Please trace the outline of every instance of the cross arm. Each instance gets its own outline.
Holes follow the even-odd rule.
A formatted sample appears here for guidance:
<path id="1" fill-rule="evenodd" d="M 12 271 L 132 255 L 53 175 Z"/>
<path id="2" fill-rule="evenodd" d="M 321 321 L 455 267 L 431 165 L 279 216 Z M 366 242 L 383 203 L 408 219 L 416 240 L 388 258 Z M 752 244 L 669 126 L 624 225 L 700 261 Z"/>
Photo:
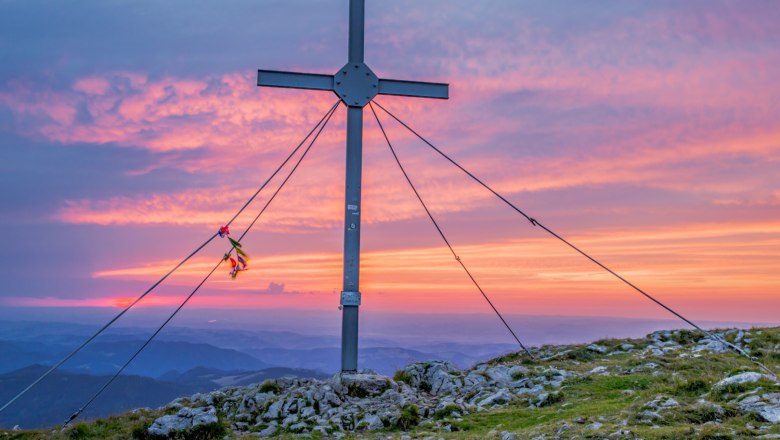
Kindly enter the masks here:
<path id="1" fill-rule="evenodd" d="M 448 99 L 448 84 L 442 83 L 438 83 L 385 79 L 379 79 L 378 94 L 429 98 Z"/>
<path id="2" fill-rule="evenodd" d="M 302 73 L 267 70 L 258 70 L 258 79 L 257 86 L 263 86 L 320 90 L 334 90 L 334 85 L 333 75 Z"/>

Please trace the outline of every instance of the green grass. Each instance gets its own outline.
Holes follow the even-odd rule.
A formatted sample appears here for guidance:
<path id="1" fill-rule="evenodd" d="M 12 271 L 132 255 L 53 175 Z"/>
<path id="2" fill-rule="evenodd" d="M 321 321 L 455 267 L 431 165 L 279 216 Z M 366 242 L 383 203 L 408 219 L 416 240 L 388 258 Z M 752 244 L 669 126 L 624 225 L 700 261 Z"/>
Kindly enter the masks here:
<path id="1" fill-rule="evenodd" d="M 400 416 L 396 424 L 397 428 L 403 430 L 407 430 L 419 424 L 420 420 L 419 408 L 415 405 L 407 405 L 402 408 Z"/>
<path id="2" fill-rule="evenodd" d="M 403 382 L 409 385 L 412 385 L 412 375 L 409 373 L 403 370 L 397 370 L 393 377 L 393 380 L 397 382 Z"/>
<path id="3" fill-rule="evenodd" d="M 723 409 L 722 413 L 713 407 L 696 404 L 703 395 L 709 401 L 718 400 L 720 395 L 711 389 L 714 383 L 736 372 L 745 371 L 756 371 L 756 367 L 744 358 L 734 353 L 713 354 L 705 352 L 702 357 L 680 358 L 676 352 L 656 357 L 638 358 L 635 353 L 607 356 L 579 347 L 573 347 L 566 355 L 546 361 L 534 361 L 535 364 L 584 373 L 597 366 L 607 366 L 612 376 L 591 375 L 567 380 L 563 384 L 564 399 L 545 407 L 529 409 L 527 402 L 521 401 L 504 408 L 467 415 L 453 424 L 454 432 L 433 432 L 443 438 L 485 438 L 491 430 L 517 432 L 520 438 L 529 438 L 538 435 L 554 438 L 565 422 L 567 427 L 561 437 L 601 438 L 624 428 L 634 435 L 647 439 L 691 439 L 744 438 L 764 434 L 780 434 L 780 426 L 774 425 L 761 432 L 748 426 L 772 425 L 758 420 L 757 416 L 743 413 L 727 403 L 719 402 Z M 645 404 L 660 395 L 671 396 L 681 405 L 665 413 L 663 422 L 658 426 L 638 423 L 635 416 Z M 754 350 L 763 350 L 774 355 L 765 355 L 763 361 L 778 372 L 775 344 L 780 343 L 780 329 L 762 329 L 764 334 L 754 338 L 750 344 Z M 690 331 L 672 335 L 671 339 L 689 347 L 701 338 Z M 648 344 L 646 340 L 617 341 L 608 340 L 597 343 L 613 348 L 625 342 L 630 342 L 640 349 Z M 494 363 L 521 364 L 522 355 L 513 352 L 498 359 Z M 760 386 L 770 390 L 775 384 L 762 382 L 741 386 L 739 390 L 753 389 Z M 658 364 L 658 368 L 632 373 L 631 369 L 651 362 Z M 596 432 L 586 430 L 585 425 L 599 420 L 604 426 Z M 720 421 L 721 425 L 703 425 L 716 420 Z M 587 422 L 579 424 L 574 421 L 576 417 Z M 732 397 L 735 389 L 729 389 Z"/>
<path id="4" fill-rule="evenodd" d="M 261 385 L 258 392 L 265 393 L 270 393 L 279 394 L 282 390 L 280 386 L 276 382 L 269 380 L 265 380 Z"/>

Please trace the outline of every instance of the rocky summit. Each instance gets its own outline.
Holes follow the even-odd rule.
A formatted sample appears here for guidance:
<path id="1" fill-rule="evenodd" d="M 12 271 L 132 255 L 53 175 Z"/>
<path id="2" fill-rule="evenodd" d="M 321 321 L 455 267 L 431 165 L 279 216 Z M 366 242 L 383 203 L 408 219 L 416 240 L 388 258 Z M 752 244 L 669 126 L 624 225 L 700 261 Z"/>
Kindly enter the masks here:
<path id="1" fill-rule="evenodd" d="M 157 410 L 144 409 L 108 419 L 81 423 L 62 431 L 10 431 L 0 435 L 15 438 L 136 438 L 144 439 L 301 438 L 491 438 L 495 439 L 616 438 L 623 439 L 722 438 L 780 438 L 780 387 L 776 377 L 714 340 L 694 331 L 657 331 L 640 340 L 604 340 L 585 345 L 545 346 L 532 349 L 533 359 L 518 351 L 462 371 L 447 361 L 416 362 L 388 377 L 369 371 L 336 375 L 328 379 L 279 379 L 244 387 L 229 387 L 217 391 L 180 398 Z M 780 371 L 780 328 L 721 331 L 717 334 L 749 353 L 775 373 Z"/>

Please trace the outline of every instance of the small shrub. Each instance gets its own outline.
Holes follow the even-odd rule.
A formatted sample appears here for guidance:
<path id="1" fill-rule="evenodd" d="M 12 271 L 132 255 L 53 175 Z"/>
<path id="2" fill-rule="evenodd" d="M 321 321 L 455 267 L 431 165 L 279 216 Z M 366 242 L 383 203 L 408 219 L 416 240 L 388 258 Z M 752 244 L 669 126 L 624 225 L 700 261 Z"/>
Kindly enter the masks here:
<path id="1" fill-rule="evenodd" d="M 592 351 L 584 347 L 579 348 L 575 349 L 569 351 L 562 356 L 564 359 L 577 361 L 584 362 L 592 361 L 596 358 L 596 354 Z"/>
<path id="2" fill-rule="evenodd" d="M 733 435 L 723 427 L 712 425 L 707 425 L 709 426 L 704 426 L 700 433 L 698 438 L 701 440 L 715 440 L 734 439 Z"/>
<path id="3" fill-rule="evenodd" d="M 681 415 L 684 420 L 690 423 L 697 424 L 704 424 L 704 423 L 721 419 L 721 415 L 715 407 L 707 405 L 701 405 L 684 410 Z"/>
<path id="4" fill-rule="evenodd" d="M 515 371 L 511 376 L 513 380 L 518 380 L 522 379 L 526 377 L 526 373 L 522 371 Z"/>
<path id="5" fill-rule="evenodd" d="M 687 330 L 680 330 L 674 332 L 670 335 L 670 339 L 675 342 L 681 345 L 686 345 L 695 342 L 700 338 L 699 334 L 693 331 Z"/>
<path id="6" fill-rule="evenodd" d="M 412 375 L 409 373 L 403 370 L 397 370 L 393 377 L 393 380 L 397 382 L 402 382 L 407 384 L 411 386 L 412 384 Z"/>
<path id="7" fill-rule="evenodd" d="M 710 388 L 708 383 L 701 379 L 697 378 L 685 382 L 675 387 L 675 393 L 679 395 L 698 395 L 707 392 Z"/>
<path id="8" fill-rule="evenodd" d="M 91 433 L 89 428 L 87 424 L 83 422 L 79 422 L 66 432 L 69 439 L 82 439 L 91 437 Z"/>
<path id="9" fill-rule="evenodd" d="M 562 402 L 564 399 L 564 394 L 561 390 L 557 392 L 549 393 L 547 398 L 545 401 L 541 402 L 539 406 L 542 407 L 553 405 Z"/>
<path id="10" fill-rule="evenodd" d="M 368 396 L 369 395 L 368 391 L 356 384 L 349 384 L 348 386 L 348 390 L 347 394 L 352 397 L 360 398 L 364 398 Z"/>
<path id="11" fill-rule="evenodd" d="M 462 409 L 458 406 L 453 404 L 449 404 L 440 410 L 436 411 L 433 415 L 433 419 L 442 419 L 450 416 L 454 413 L 460 414 Z"/>
<path id="12" fill-rule="evenodd" d="M 413 405 L 407 405 L 402 408 L 400 416 L 396 424 L 399 429 L 404 430 L 408 430 L 413 427 L 419 424 L 420 420 L 420 416 L 418 406 L 411 404 Z"/>
<path id="13" fill-rule="evenodd" d="M 181 436 L 176 436 L 177 439 L 186 440 L 212 440 L 221 439 L 226 435 L 227 431 L 226 427 L 221 423 L 215 423 L 217 424 L 201 425 L 185 432 L 181 433 Z"/>
<path id="14" fill-rule="evenodd" d="M 517 361 L 522 355 L 518 352 L 513 352 L 498 357 L 494 359 L 489 362 L 491 365 L 495 365 L 504 363 L 508 363 Z M 527 355 L 522 357 L 525 359 L 528 359 Z"/>
<path id="15" fill-rule="evenodd" d="M 593 376 L 587 375 L 589 376 L 578 376 L 564 380 L 564 384 L 569 385 L 583 384 L 590 383 L 594 381 Z"/>
<path id="16" fill-rule="evenodd" d="M 131 438 L 135 440 L 149 440 L 151 437 L 148 432 L 148 426 L 144 425 L 138 425 L 140 426 L 135 426 L 131 432 Z"/>
<path id="17" fill-rule="evenodd" d="M 282 391 L 281 387 L 275 382 L 270 380 L 266 380 L 266 381 L 262 383 L 259 389 L 260 392 L 263 393 L 272 392 L 270 393 L 278 394 Z"/>

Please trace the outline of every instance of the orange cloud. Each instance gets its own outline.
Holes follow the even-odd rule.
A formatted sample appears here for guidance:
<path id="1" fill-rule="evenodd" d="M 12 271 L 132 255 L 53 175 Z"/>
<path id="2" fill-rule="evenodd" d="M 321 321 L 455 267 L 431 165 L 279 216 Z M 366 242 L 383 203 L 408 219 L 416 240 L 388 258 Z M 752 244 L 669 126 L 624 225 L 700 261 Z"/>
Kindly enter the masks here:
<path id="1" fill-rule="evenodd" d="M 772 313 L 780 303 L 776 293 L 780 287 L 780 280 L 775 271 L 780 252 L 780 222 L 758 224 L 751 223 L 690 225 L 684 232 L 675 227 L 624 230 L 613 233 L 593 231 L 585 235 L 568 237 L 621 274 L 660 299 L 698 316 L 704 309 L 724 317 L 750 316 L 754 319 L 776 320 Z M 491 297 L 508 313 L 545 312 L 551 310 L 574 315 L 594 302 L 623 315 L 646 316 L 656 313 L 656 306 L 568 248 L 547 237 L 465 245 L 455 244 L 456 251 Z M 361 288 L 371 306 L 401 312 L 408 303 L 454 312 L 484 309 L 478 293 L 444 246 L 363 252 L 361 263 Z M 250 270 L 233 280 L 228 279 L 226 269 L 215 274 L 198 303 L 204 307 L 233 307 L 237 306 L 327 308 L 336 304 L 341 282 L 341 254 L 336 252 L 273 255 L 252 255 Z M 98 271 L 94 277 L 122 280 L 153 280 L 175 264 L 172 260 L 153 263 L 145 266 Z M 216 263 L 214 259 L 199 257 L 170 280 L 176 286 L 191 285 Z M 269 282 L 285 281 L 286 291 L 311 292 L 304 298 L 282 294 L 270 298 L 261 292 Z M 723 304 L 720 308 L 711 306 L 712 302 Z"/>

